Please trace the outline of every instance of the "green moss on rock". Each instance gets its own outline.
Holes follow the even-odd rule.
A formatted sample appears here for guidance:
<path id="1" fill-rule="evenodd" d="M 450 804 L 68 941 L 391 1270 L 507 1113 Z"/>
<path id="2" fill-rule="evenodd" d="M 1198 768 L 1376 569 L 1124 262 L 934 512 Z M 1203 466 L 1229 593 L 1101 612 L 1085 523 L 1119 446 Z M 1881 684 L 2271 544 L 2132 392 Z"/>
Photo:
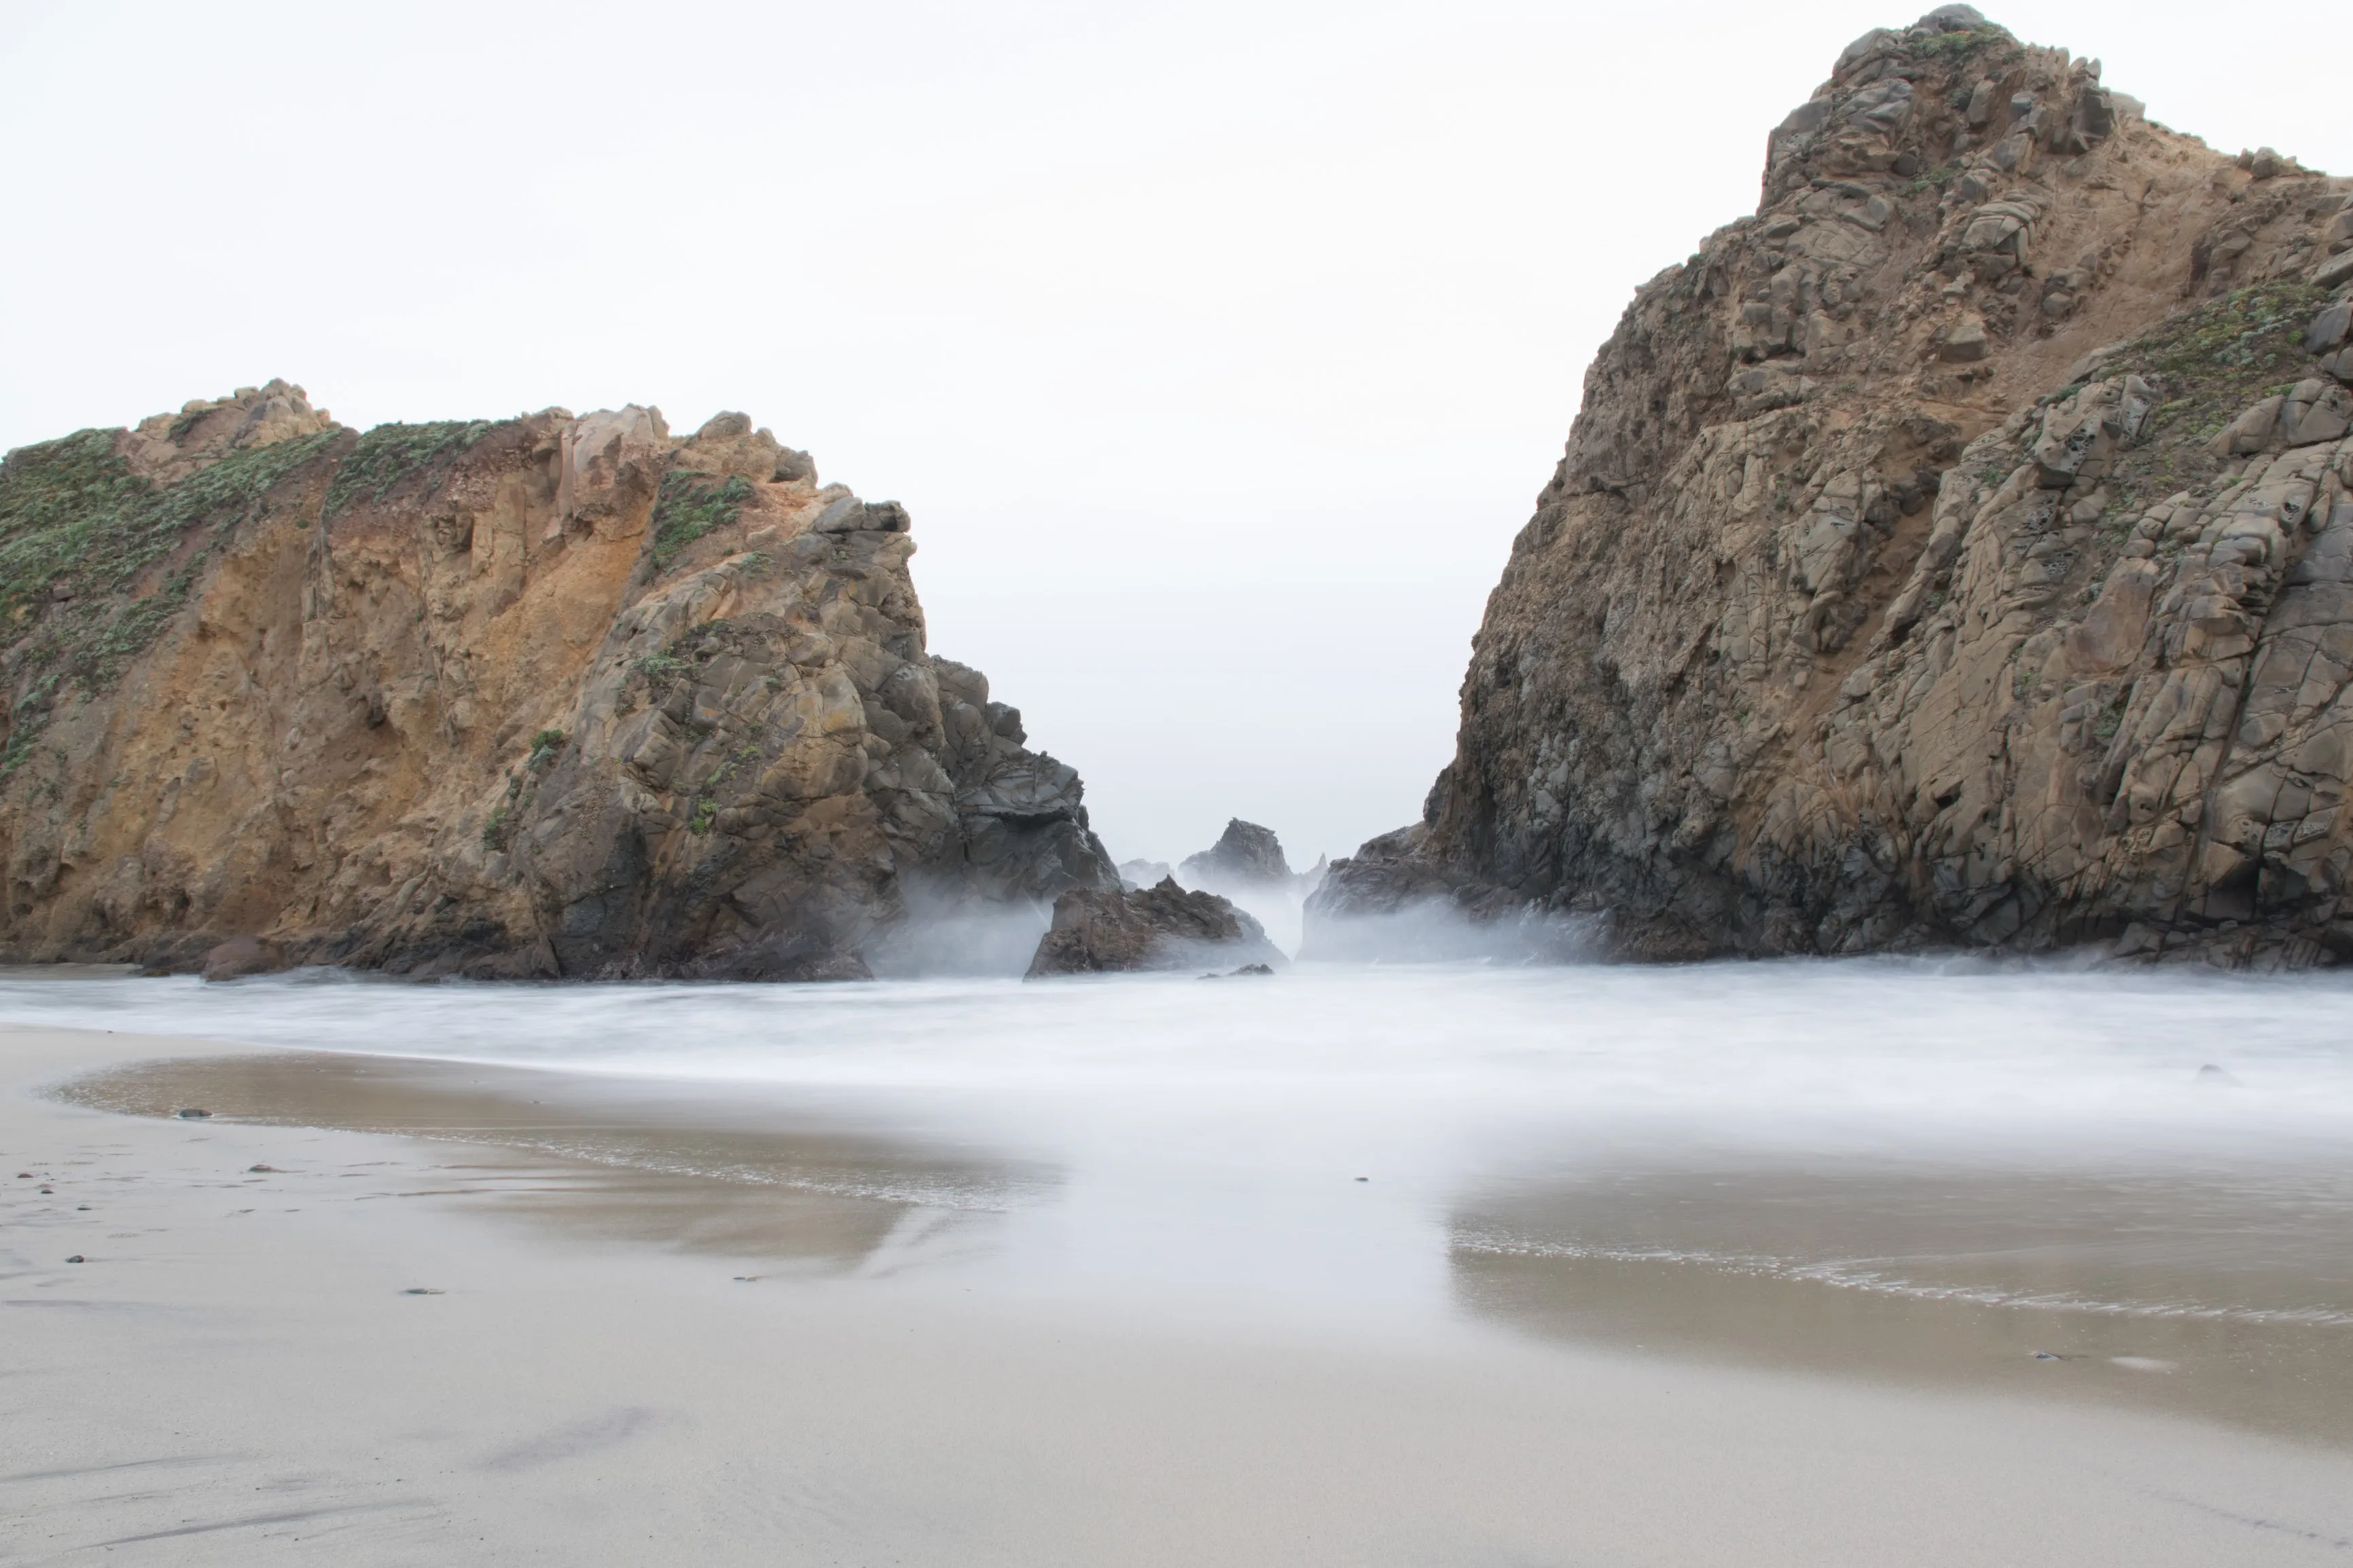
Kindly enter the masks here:
<path id="1" fill-rule="evenodd" d="M 116 451 L 114 431 L 89 430 L 10 452 L 0 467 L 0 612 L 17 635 L 0 660 L 0 678 L 13 693 L 8 743 L 0 753 L 0 776 L 16 770 L 60 703 L 74 690 L 103 692 L 177 614 L 210 552 L 232 529 L 267 510 L 269 493 L 296 468 L 322 455 L 338 437 L 332 430 L 237 453 L 174 483 L 159 486 L 134 474 Z"/>
<path id="2" fill-rule="evenodd" d="M 499 421 L 455 420 L 410 425 L 395 423 L 378 426 L 365 433 L 340 466 L 329 488 L 323 514 L 335 517 L 361 500 L 380 501 L 404 481 L 422 472 L 427 489 L 439 482 L 465 452 L 499 427 Z"/>
<path id="3" fill-rule="evenodd" d="M 2197 488 L 2218 475 L 2227 460 L 2208 445 L 2212 436 L 2258 400 L 2305 374 L 2308 360 L 2299 342 L 2305 326 L 2327 298 L 2325 291 L 2302 282 L 2274 282 L 2242 289 L 2173 316 L 2137 341 L 2106 374 L 2130 369 L 2150 380 L 2162 403 L 2153 411 L 2139 443 L 2120 457 L 2110 479 L 2123 503 L 2142 506 L 2180 490 Z"/>
<path id="4" fill-rule="evenodd" d="M 695 541 L 734 521 L 744 503 L 754 494 L 752 485 L 739 475 L 719 483 L 712 475 L 699 470 L 679 469 L 663 475 L 652 518 L 653 537 L 652 556 L 657 572 L 665 571 Z"/>

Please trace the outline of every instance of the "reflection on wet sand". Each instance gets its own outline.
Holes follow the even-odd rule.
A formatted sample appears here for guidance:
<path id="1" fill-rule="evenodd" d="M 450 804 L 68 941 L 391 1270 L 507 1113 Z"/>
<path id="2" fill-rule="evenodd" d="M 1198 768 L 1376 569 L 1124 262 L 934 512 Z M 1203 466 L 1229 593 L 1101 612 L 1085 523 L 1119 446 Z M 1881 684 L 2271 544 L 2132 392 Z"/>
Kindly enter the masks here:
<path id="1" fill-rule="evenodd" d="M 62 1086 L 58 1098 L 92 1109 L 161 1118 L 195 1108 L 225 1120 L 409 1136 L 475 1146 L 467 1161 L 437 1166 L 436 1188 L 385 1195 L 469 1197 L 492 1211 L 573 1236 L 752 1259 L 797 1272 L 886 1273 L 909 1261 L 941 1261 L 987 1248 L 1007 1208 L 1060 1184 L 1054 1167 L 960 1149 L 945 1152 L 870 1131 L 849 1131 L 777 1097 L 681 1084 L 542 1073 L 461 1064 L 310 1052 L 152 1061 L 85 1076 Z"/>
<path id="2" fill-rule="evenodd" d="M 2353 1443 L 2353 1163 L 2307 1150 L 2292 1164 L 2239 1172 L 1842 1168 L 1618 1171 L 1495 1190 L 1452 1211 L 1451 1261 L 1455 1300 L 1468 1314 L 1540 1334 L 1683 1356 L 2017 1394 L 2063 1393 L 2221 1419 L 2285 1436 Z"/>
<path id="3" fill-rule="evenodd" d="M 1960 1145 L 1781 1148 L 1556 1126 L 1536 1142 L 1488 1140 L 1479 1161 L 1362 1184 L 1214 1139 L 1240 1112 L 1170 1122 L 1036 1112 L 1011 1119 L 1052 1156 L 1009 1155 L 1006 1121 L 958 1088 L 898 1090 L 548 1072 L 394 1058 L 289 1052 L 156 1062 L 83 1077 L 60 1093 L 90 1108 L 163 1118 L 198 1106 L 223 1119 L 423 1137 L 453 1146 L 449 1162 L 328 1183 L 355 1201 L 431 1194 L 566 1235 L 737 1258 L 740 1276 L 943 1273 L 965 1289 L 1066 1299 L 1109 1291 L 1124 1310 L 1239 1307 L 1253 1320 L 1384 1321 L 1436 1342 L 1470 1323 L 1704 1361 L 2126 1405 L 2226 1421 L 2289 1436 L 2353 1445 L 2353 1152 L 2320 1139 L 2171 1136 L 2154 1149 L 1989 1136 Z M 1290 1148 L 1271 1121 L 1265 1148 Z M 1313 1118 L 1294 1101 L 1293 1133 Z"/>

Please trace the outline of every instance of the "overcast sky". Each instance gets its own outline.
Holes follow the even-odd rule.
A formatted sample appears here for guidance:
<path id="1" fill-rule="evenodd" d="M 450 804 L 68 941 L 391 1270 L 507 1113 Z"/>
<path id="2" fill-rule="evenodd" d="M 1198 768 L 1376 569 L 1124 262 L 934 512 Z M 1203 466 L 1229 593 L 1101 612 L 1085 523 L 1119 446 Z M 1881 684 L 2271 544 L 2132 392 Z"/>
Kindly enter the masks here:
<path id="1" fill-rule="evenodd" d="M 1299 865 L 1409 820 L 1451 748 L 1456 689 L 1484 597 L 1564 441 L 1587 361 L 1637 285 L 1755 203 L 1767 129 L 1810 93 L 1852 36 L 1912 16 L 1867 5 L 1183 4 L 337 5 L 0 4 L 0 154 L 6 180 L 0 300 L 0 447 L 112 424 L 283 374 L 350 425 L 652 403 L 681 430 L 734 407 L 817 456 L 821 477 L 910 507 L 934 649 L 984 668 L 1039 743 L 1083 771 L 1099 830 L 1120 856 L 1181 857 L 1239 815 L 1276 827 Z M 2353 125 L 2335 71 L 2207 3 L 1993 7 L 2022 37 L 2104 58 L 2107 81 L 2220 148 L 2270 143 L 2316 167 L 2353 171 Z"/>

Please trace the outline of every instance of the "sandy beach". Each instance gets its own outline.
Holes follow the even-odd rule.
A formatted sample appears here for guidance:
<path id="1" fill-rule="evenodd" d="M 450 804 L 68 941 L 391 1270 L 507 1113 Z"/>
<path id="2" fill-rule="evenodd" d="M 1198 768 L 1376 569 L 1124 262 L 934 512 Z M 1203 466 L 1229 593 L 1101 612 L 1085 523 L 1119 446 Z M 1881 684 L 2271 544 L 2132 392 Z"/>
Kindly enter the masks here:
<path id="1" fill-rule="evenodd" d="M 120 1114 L 60 1102 L 47 1091 L 70 1076 L 133 1062 L 225 1056 L 219 1043 L 10 1026 L 0 1037 L 0 1146 L 7 1164 L 1 1539 L 10 1561 L 448 1563 L 2278 1563 L 2334 1562 L 2353 1546 L 2353 1451 L 2111 1405 L 1727 1365 L 1636 1346 L 1491 1332 L 1430 1339 L 1383 1323 L 1123 1314 L 942 1283 L 909 1258 L 956 1247 L 955 1226 L 887 1201 L 674 1176 L 482 1142 Z"/>

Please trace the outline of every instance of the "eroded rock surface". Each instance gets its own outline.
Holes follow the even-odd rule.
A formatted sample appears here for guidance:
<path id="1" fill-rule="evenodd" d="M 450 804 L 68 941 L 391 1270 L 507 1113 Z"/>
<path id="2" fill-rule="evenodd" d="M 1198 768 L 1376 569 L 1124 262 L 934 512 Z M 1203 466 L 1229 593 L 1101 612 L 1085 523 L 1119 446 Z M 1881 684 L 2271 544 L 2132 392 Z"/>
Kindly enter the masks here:
<path id="1" fill-rule="evenodd" d="M 1216 893 L 1182 889 L 1172 878 L 1145 889 L 1080 889 L 1062 894 L 1055 903 L 1052 925 L 1039 943 L 1029 971 L 1029 979 L 1081 973 L 1256 965 L 1279 966 L 1286 962 L 1255 919 Z"/>
<path id="2" fill-rule="evenodd" d="M 1309 910 L 1310 928 L 1438 899 L 1482 917 L 1535 910 L 1606 911 L 1617 951 L 1639 956 L 1855 952 L 1968 944 L 2028 951 L 2098 941 L 2125 954 L 2195 953 L 2225 963 L 2307 964 L 2353 954 L 2353 825 L 2343 806 L 2353 767 L 2353 181 L 2314 174 L 2268 150 L 2232 159 L 2151 122 L 2088 61 L 2023 44 L 1960 5 L 1851 45 L 1825 86 L 1770 134 L 1760 207 L 1644 285 L 1592 366 L 1567 450 L 1491 599 L 1464 682 L 1458 750 L 1415 824 L 1339 862 Z"/>
<path id="3" fill-rule="evenodd" d="M 88 432 L 12 452 L 0 470 L 0 611 L 11 617 L 0 796 L 5 883 L 0 947 L 21 957 L 113 959 L 190 967 L 221 949 L 216 972 L 303 962 L 482 975 L 855 976 L 919 883 L 933 905 L 1048 902 L 1068 889 L 1117 887 L 1071 768 L 1028 748 L 1020 720 L 972 668 L 931 657 L 907 563 L 914 549 L 902 508 L 861 500 L 742 415 L 722 415 L 682 440 L 649 407 L 350 431 L 311 410 L 300 389 L 275 383 L 123 431 Z"/>
<path id="4" fill-rule="evenodd" d="M 1289 882 L 1293 876 L 1277 836 L 1271 829 L 1233 817 L 1229 822 L 1218 842 L 1208 849 L 1186 858 L 1178 868 L 1187 880 L 1197 885 L 1241 884 L 1280 884 Z"/>

